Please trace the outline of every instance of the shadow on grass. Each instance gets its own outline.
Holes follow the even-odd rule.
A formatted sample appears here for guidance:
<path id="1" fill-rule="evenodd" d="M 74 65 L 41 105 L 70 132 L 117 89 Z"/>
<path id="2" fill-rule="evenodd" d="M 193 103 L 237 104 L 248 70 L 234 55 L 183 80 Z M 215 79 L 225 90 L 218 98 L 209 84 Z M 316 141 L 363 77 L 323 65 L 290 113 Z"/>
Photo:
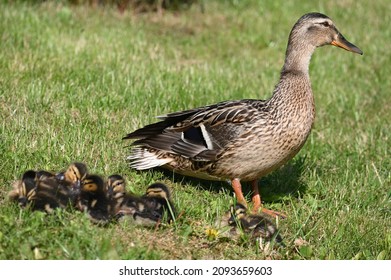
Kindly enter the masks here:
<path id="1" fill-rule="evenodd" d="M 302 174 L 306 166 L 305 162 L 307 158 L 303 156 L 299 156 L 289 162 L 279 169 L 273 172 L 267 176 L 260 179 L 259 183 L 259 187 L 263 202 L 278 202 L 283 201 L 291 197 L 298 197 L 305 193 L 307 189 L 307 185 L 301 180 Z"/>
<path id="2" fill-rule="evenodd" d="M 306 157 L 297 157 L 289 162 L 279 169 L 273 172 L 267 176 L 260 179 L 258 184 L 262 200 L 266 202 L 281 202 L 291 197 L 297 197 L 306 192 L 307 187 L 300 179 L 305 166 Z M 233 189 L 231 187 L 229 182 L 221 181 L 212 181 L 195 178 L 182 175 L 163 168 L 153 168 L 153 171 L 161 172 L 163 176 L 178 184 L 184 184 L 192 186 L 195 188 L 212 192 L 218 192 L 222 189 L 226 189 L 233 193 Z M 242 186 L 244 195 L 250 197 L 252 191 L 249 183 L 243 181 Z"/>

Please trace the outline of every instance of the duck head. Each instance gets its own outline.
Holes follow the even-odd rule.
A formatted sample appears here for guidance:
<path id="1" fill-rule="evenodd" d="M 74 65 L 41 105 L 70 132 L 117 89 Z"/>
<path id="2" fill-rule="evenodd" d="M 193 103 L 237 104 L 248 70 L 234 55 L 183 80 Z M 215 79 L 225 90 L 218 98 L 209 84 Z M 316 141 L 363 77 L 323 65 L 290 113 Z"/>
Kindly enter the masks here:
<path id="1" fill-rule="evenodd" d="M 239 203 L 235 204 L 237 205 L 231 205 L 230 208 L 230 217 L 228 221 L 228 225 L 236 225 L 237 221 L 245 217 L 245 216 L 247 212 L 247 208 L 243 205 Z"/>
<path id="2" fill-rule="evenodd" d="M 314 47 L 314 48 L 326 45 L 333 45 L 355 53 L 364 54 L 358 47 L 346 40 L 344 36 L 339 32 L 334 23 L 329 17 L 323 14 L 319 13 L 309 13 L 302 16 L 296 23 L 292 29 L 291 33 L 289 37 L 289 42 L 293 45 L 296 43 L 301 42 L 302 45 L 307 44 Z"/>
<path id="3" fill-rule="evenodd" d="M 116 174 L 114 175 L 109 176 L 107 181 L 106 188 L 107 195 L 109 198 L 116 197 L 118 193 L 119 194 L 122 194 L 126 192 L 126 183 L 124 179 L 121 175 Z"/>
<path id="4" fill-rule="evenodd" d="M 145 195 L 148 197 L 152 197 L 165 199 L 165 200 L 169 201 L 171 197 L 170 191 L 166 185 L 162 183 L 153 183 L 147 188 L 146 193 Z"/>
<path id="5" fill-rule="evenodd" d="M 63 181 L 76 185 L 74 186 L 79 189 L 81 181 L 86 177 L 88 172 L 87 167 L 84 163 L 79 162 L 75 162 L 71 164 L 70 164 L 65 172 L 57 173 L 56 178 L 60 181 L 65 182 Z"/>

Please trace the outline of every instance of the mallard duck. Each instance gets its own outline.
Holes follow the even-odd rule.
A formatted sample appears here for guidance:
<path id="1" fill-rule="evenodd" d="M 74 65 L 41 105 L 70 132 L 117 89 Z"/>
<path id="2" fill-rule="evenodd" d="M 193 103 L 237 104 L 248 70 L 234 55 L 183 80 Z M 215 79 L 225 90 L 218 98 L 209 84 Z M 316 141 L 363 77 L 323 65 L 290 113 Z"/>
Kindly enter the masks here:
<path id="1" fill-rule="evenodd" d="M 252 238 L 260 239 L 260 243 L 264 242 L 269 242 L 274 238 L 277 243 L 283 245 L 281 236 L 278 232 L 278 230 L 273 222 L 263 215 L 257 214 L 247 214 L 247 208 L 243 205 L 239 203 L 234 206 L 232 205 L 230 208 L 230 217 L 228 221 L 228 225 L 235 229 L 240 228 L 238 229 L 246 233 L 251 234 Z"/>
<path id="2" fill-rule="evenodd" d="M 117 220 L 130 220 L 134 224 L 145 226 L 156 226 L 163 217 L 163 205 L 159 198 L 150 196 L 148 190 L 146 194 L 141 197 L 125 191 L 125 180 L 119 175 L 111 175 L 108 179 L 107 185 L 109 197 L 111 197 L 114 213 Z"/>
<path id="3" fill-rule="evenodd" d="M 76 208 L 83 212 L 87 213 L 88 216 L 92 222 L 99 224 L 104 224 L 109 223 L 112 217 L 110 211 L 110 202 L 107 197 L 105 183 L 101 176 L 93 174 L 88 175 L 81 181 L 80 192 L 77 203 L 76 204 Z"/>
<path id="4" fill-rule="evenodd" d="M 16 202 L 22 207 L 25 207 L 31 198 L 35 196 L 36 190 L 36 172 L 33 170 L 28 170 L 23 174 L 21 179 L 14 182 L 12 188 L 12 190 L 8 193 L 8 197 L 11 201 Z"/>
<path id="5" fill-rule="evenodd" d="M 72 188 L 76 188 L 80 187 L 80 184 L 83 179 L 88 175 L 88 171 L 87 167 L 84 163 L 78 162 L 73 162 L 75 163 L 71 163 L 65 171 L 60 172 L 56 174 L 56 179 L 64 185 Z"/>
<path id="6" fill-rule="evenodd" d="M 110 211 L 113 215 L 117 215 L 122 208 L 122 213 L 126 212 L 127 214 L 131 212 L 132 216 L 139 206 L 140 198 L 133 194 L 126 191 L 126 181 L 121 175 L 115 174 L 109 176 L 106 185 L 106 191 L 107 197 L 110 202 Z"/>
<path id="7" fill-rule="evenodd" d="M 213 105 L 168 114 L 159 117 L 161 121 L 146 126 L 128 134 L 122 139 L 135 139 L 128 159 L 132 168 L 143 170 L 159 166 L 167 168 L 184 175 L 212 180 L 230 180 L 239 204 L 248 205 L 242 193 L 241 181 L 251 182 L 252 190 L 253 211 L 257 212 L 261 206 L 261 200 L 258 188 L 258 179 L 278 168 L 294 157 L 303 146 L 311 130 L 315 116 L 314 100 L 308 70 L 311 57 L 316 48 L 326 45 L 333 45 L 355 53 L 362 54 L 360 49 L 345 39 L 328 16 L 320 13 L 309 13 L 302 16 L 294 25 L 289 37 L 284 63 L 279 80 L 270 98 L 266 100 L 247 99 L 221 102 Z M 274 215 L 279 213 L 263 208 L 263 212 Z"/>
<path id="8" fill-rule="evenodd" d="M 122 197 L 125 193 L 126 195 L 126 184 L 125 180 L 121 175 L 115 174 L 109 176 L 107 181 L 106 188 L 106 192 L 109 199 L 120 197 Z"/>
<path id="9" fill-rule="evenodd" d="M 175 220 L 175 208 L 173 203 L 171 199 L 171 193 L 169 189 L 165 184 L 161 183 L 152 183 L 147 189 L 145 194 L 141 198 L 145 205 L 148 210 L 153 212 L 155 217 L 161 220 L 166 214 L 168 223 Z"/>
<path id="10" fill-rule="evenodd" d="M 56 208 L 66 208 L 71 206 L 75 203 L 75 199 L 70 190 L 63 188 L 61 185 L 52 173 L 45 171 L 39 171 L 29 170 L 24 173 L 21 180 L 17 181 L 14 185 L 14 190 L 11 191 L 10 196 L 14 201 L 17 197 L 20 206 L 24 207 L 28 206 L 33 210 L 39 210 L 51 213 Z"/>

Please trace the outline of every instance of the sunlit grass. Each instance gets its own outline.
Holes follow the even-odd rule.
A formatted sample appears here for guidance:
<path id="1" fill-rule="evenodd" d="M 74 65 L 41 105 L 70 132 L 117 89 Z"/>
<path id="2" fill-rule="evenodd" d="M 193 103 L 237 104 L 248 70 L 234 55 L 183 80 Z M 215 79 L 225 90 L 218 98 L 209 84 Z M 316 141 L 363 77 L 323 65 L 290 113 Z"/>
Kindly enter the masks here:
<path id="1" fill-rule="evenodd" d="M 391 85 L 390 16 L 386 0 L 370 3 L 351 1 L 329 1 L 323 5 L 308 1 L 298 3 L 279 1 L 232 1 L 237 4 L 208 3 L 204 14 L 196 7 L 180 13 L 150 14 L 135 15 L 129 12 L 121 16 L 116 10 L 46 3 L 40 5 L 0 4 L 0 120 L 0 192 L 2 196 L 0 208 L 0 259 L 254 259 L 266 257 L 288 259 L 391 259 L 391 171 L 390 154 Z M 233 200 L 231 188 L 224 182 L 202 182 L 159 171 L 136 172 L 129 169 L 125 161 L 128 150 L 121 138 L 135 129 L 156 120 L 154 116 L 230 99 L 253 98 L 265 99 L 270 96 L 282 66 L 287 39 L 291 27 L 300 16 L 308 11 L 320 11 L 330 16 L 344 35 L 364 51 L 363 57 L 327 46 L 317 50 L 311 62 L 310 71 L 317 109 L 316 122 L 311 135 L 303 149 L 288 165 L 260 180 L 261 192 L 267 207 L 286 213 L 289 218 L 278 223 L 286 246 L 268 257 L 253 244 L 219 238 L 209 241 L 206 232 L 229 207 Z M 180 214 L 175 224 L 155 229 L 140 228 L 130 224 L 111 225 L 107 227 L 94 226 L 80 213 L 57 212 L 51 216 L 22 210 L 6 201 L 5 197 L 13 181 L 28 169 L 62 170 L 70 161 L 85 161 L 92 172 L 104 175 L 119 173 L 126 177 L 129 189 L 141 195 L 149 184 L 159 180 L 169 185 L 173 191 L 173 199 Z"/>

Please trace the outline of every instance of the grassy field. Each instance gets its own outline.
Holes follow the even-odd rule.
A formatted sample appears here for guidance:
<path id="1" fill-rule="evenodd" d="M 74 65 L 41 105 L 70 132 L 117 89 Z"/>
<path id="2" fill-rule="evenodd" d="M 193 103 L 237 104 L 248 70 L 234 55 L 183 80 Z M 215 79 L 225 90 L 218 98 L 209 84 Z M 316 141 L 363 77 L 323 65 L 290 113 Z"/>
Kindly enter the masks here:
<path id="1" fill-rule="evenodd" d="M 204 14 L 196 4 L 189 10 L 178 13 L 146 14 L 119 13 L 115 10 L 47 3 L 36 5 L 0 3 L 0 202 L 0 259 L 325 259 L 391 259 L 391 163 L 390 159 L 391 103 L 391 30 L 389 26 L 391 19 L 388 0 L 374 1 L 277 1 L 254 1 L 206 2 Z M 129 169 L 125 161 L 128 144 L 120 139 L 126 134 L 155 120 L 156 115 L 231 99 L 252 98 L 266 99 L 270 96 L 282 66 L 288 35 L 292 26 L 301 15 L 312 10 L 328 14 L 346 38 L 363 50 L 364 56 L 360 56 L 332 47 L 324 47 L 317 50 L 311 61 L 310 72 L 317 108 L 316 122 L 311 135 L 303 149 L 290 163 L 261 180 L 261 193 L 267 207 L 287 214 L 288 218 L 277 223 L 287 247 L 276 248 L 271 256 L 260 250 L 257 245 L 245 240 L 209 239 L 205 232 L 229 207 L 233 200 L 232 188 L 224 182 L 197 181 L 159 170 L 136 172 Z M 75 160 L 87 163 L 91 172 L 106 175 L 118 172 L 126 177 L 129 189 L 141 195 L 150 183 L 161 180 L 172 188 L 174 201 L 181 214 L 176 223 L 156 229 L 139 228 L 131 224 L 114 224 L 107 227 L 93 226 L 82 213 L 58 211 L 52 215 L 22 210 L 5 199 L 13 181 L 28 169 L 60 170 Z"/>

